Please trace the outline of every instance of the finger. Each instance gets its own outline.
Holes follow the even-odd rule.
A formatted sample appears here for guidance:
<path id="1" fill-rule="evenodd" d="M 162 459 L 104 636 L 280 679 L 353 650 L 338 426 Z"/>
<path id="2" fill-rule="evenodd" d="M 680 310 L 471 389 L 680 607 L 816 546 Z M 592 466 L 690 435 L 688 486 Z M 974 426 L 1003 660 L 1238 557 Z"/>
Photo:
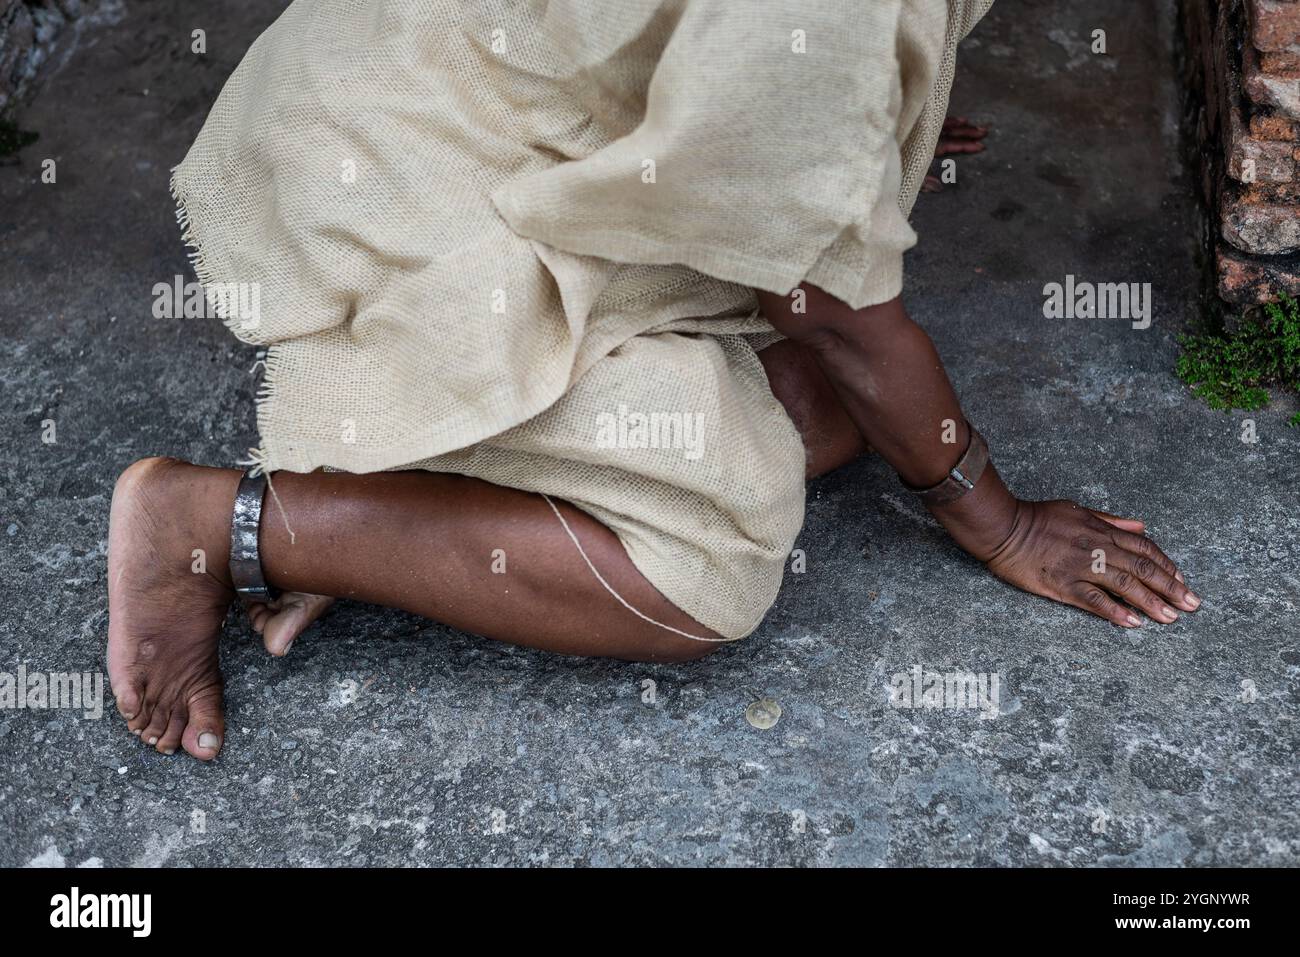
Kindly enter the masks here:
<path id="1" fill-rule="evenodd" d="M 936 148 L 935 156 L 939 157 L 952 154 L 974 154 L 986 150 L 986 145 L 978 141 L 955 139 L 945 139 L 940 141 Z"/>
<path id="2" fill-rule="evenodd" d="M 1150 558 L 1172 575 L 1178 571 L 1175 563 L 1158 548 L 1153 541 L 1145 535 L 1141 529 L 1136 530 L 1118 525 L 1113 521 L 1108 521 L 1099 516 L 1094 516 L 1096 522 L 1090 527 L 1121 547 L 1140 555 Z"/>
<path id="3" fill-rule="evenodd" d="M 988 136 L 988 131 L 978 126 L 954 126 L 943 131 L 940 135 L 940 139 L 983 139 Z"/>
<path id="4" fill-rule="evenodd" d="M 1166 597 L 1175 604 L 1188 611 L 1195 611 L 1201 602 L 1198 596 L 1186 586 L 1172 560 L 1149 538 L 1117 529 L 1112 534 L 1112 540 L 1126 552 L 1114 557 L 1149 587 Z"/>
<path id="5" fill-rule="evenodd" d="M 1141 532 L 1145 530 L 1145 524 L 1141 519 L 1123 517 L 1095 509 L 1088 508 L 1089 512 L 1096 517 L 1110 524 L 1128 531 Z"/>
<path id="6" fill-rule="evenodd" d="M 1132 607 L 1141 610 L 1152 620 L 1167 624 L 1177 620 L 1178 612 L 1167 604 L 1164 599 L 1149 588 L 1130 571 L 1118 563 L 1108 561 L 1104 572 L 1094 573 L 1094 581 L 1101 585 L 1114 595 L 1124 600 Z"/>
<path id="7" fill-rule="evenodd" d="M 936 177 L 932 175 L 927 175 L 923 181 L 922 190 L 929 193 L 936 193 L 942 191 L 943 187 L 941 181 Z"/>
<path id="8" fill-rule="evenodd" d="M 1122 627 L 1133 628 L 1141 626 L 1141 619 L 1131 610 L 1120 605 L 1096 584 L 1080 581 L 1075 587 L 1064 592 L 1062 600 L 1066 603 L 1098 616 Z"/>
<path id="9" fill-rule="evenodd" d="M 967 117 L 950 117 L 945 118 L 942 128 L 944 134 L 961 129 L 977 131 L 981 133 L 987 132 L 987 127 L 972 123 Z"/>

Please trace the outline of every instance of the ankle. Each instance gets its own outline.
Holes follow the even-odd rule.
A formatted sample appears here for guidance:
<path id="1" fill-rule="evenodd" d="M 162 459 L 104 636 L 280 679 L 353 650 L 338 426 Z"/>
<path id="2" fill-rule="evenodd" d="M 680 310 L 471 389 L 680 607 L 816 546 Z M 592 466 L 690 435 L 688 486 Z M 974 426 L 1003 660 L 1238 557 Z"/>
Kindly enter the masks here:
<path id="1" fill-rule="evenodd" d="M 175 462 L 161 481 L 167 485 L 176 528 L 189 547 L 190 570 L 195 573 L 204 572 L 227 589 L 233 591 L 229 565 L 232 514 L 236 491 L 242 473 L 237 470 L 196 466 L 181 462 Z"/>

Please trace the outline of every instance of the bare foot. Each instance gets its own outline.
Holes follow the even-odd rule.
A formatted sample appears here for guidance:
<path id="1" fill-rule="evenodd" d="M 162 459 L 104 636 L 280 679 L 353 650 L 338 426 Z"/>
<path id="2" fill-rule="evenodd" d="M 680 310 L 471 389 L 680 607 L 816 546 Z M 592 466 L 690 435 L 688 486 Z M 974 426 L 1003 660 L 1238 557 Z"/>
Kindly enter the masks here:
<path id="1" fill-rule="evenodd" d="M 988 132 L 988 128 L 974 125 L 964 117 L 949 116 L 945 119 L 935 153 L 936 158 L 952 154 L 971 154 L 984 151 L 985 145 L 982 141 Z M 938 192 L 944 188 L 940 179 L 933 175 L 926 175 L 922 188 L 925 192 Z"/>
<path id="2" fill-rule="evenodd" d="M 240 473 L 199 467 L 171 459 L 151 458 L 134 463 L 118 478 L 112 502 L 109 537 L 109 612 L 108 673 L 117 704 L 132 733 L 164 754 L 173 754 L 179 745 L 200 760 L 212 760 L 221 749 L 224 733 L 222 678 L 218 665 L 218 642 L 224 617 L 234 595 L 228 579 L 228 514 Z"/>
<path id="3" fill-rule="evenodd" d="M 269 604 L 245 603 L 252 627 L 263 636 L 265 649 L 274 656 L 283 656 L 288 654 L 297 637 L 332 606 L 334 599 L 327 596 L 296 592 L 285 592 L 276 602 Z"/>

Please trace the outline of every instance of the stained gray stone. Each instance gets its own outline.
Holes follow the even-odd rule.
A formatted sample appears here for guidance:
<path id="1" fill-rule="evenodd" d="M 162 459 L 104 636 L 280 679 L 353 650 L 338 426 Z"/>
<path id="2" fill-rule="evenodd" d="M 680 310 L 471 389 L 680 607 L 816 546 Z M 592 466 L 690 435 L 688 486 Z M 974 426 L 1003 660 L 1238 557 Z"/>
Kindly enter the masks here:
<path id="1" fill-rule="evenodd" d="M 953 110 L 994 125 L 986 155 L 958 159 L 957 186 L 920 198 L 914 220 L 921 242 L 908 258 L 908 307 L 931 332 L 1002 473 L 1023 496 L 1073 497 L 1109 511 L 1142 516 L 1206 601 L 1201 613 L 1131 633 L 1000 584 L 946 541 L 879 460 L 867 458 L 811 485 L 803 535 L 808 572 L 791 576 L 767 621 L 752 637 L 693 665 L 663 666 L 559 658 L 497 645 L 392 611 L 345 603 L 280 660 L 268 658 L 242 619 L 231 618 L 222 647 L 228 706 L 227 746 L 212 766 L 147 751 L 109 710 L 96 722 L 71 713 L 0 710 L 0 865 L 434 864 L 1296 865 L 1300 844 L 1295 775 L 1300 700 L 1299 431 L 1284 426 L 1292 401 L 1253 413 L 1261 441 L 1243 445 L 1241 418 L 1202 407 L 1172 375 L 1177 335 L 1196 308 L 1196 217 L 1179 150 L 1171 6 L 1095 0 L 1036 5 L 1003 0 L 964 50 Z M 158 0 L 94 28 L 18 119 L 42 138 L 0 171 L 0 572 L 7 594 L 0 620 L 0 669 L 104 670 L 106 522 L 114 477 L 135 458 L 160 453 L 229 466 L 254 444 L 254 354 L 212 321 L 152 319 L 152 286 L 187 273 L 166 182 L 246 46 L 284 5 L 276 0 L 216 0 L 204 5 Z M 1118 320 L 1044 320 L 1042 286 L 1070 275 L 1096 282 L 1152 282 L 1156 315 L 1145 331 Z M 999 715 L 890 707 L 890 679 L 914 666 L 999 675 Z M 1111 54 L 1103 63 L 1081 48 L 1063 23 L 1106 24 Z M 765 732 L 748 726 L 744 709 L 762 697 L 781 702 L 781 721 Z M 193 27 L 209 27 L 208 56 L 189 53 Z M 57 159 L 57 185 L 40 183 L 40 162 Z M 57 423 L 57 444 L 40 441 L 45 419 Z M 654 704 L 642 700 L 644 678 L 657 682 Z"/>

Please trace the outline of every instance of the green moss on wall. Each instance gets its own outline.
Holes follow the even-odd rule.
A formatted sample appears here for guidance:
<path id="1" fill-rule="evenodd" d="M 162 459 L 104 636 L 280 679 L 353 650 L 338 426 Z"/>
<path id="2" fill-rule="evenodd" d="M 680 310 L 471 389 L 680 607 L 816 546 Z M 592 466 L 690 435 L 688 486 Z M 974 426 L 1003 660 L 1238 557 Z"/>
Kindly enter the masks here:
<path id="1" fill-rule="evenodd" d="M 1252 321 L 1243 321 L 1235 331 L 1227 332 L 1222 327 L 1203 333 L 1179 337 L 1183 352 L 1177 363 L 1177 374 L 1192 387 L 1195 394 L 1213 408 L 1254 410 L 1263 407 L 1270 399 L 1269 388 L 1274 387 L 1300 392 L 1300 302 L 1284 297 L 1281 302 L 1265 305 Z M 1290 425 L 1300 425 L 1300 412 L 1290 418 Z"/>

